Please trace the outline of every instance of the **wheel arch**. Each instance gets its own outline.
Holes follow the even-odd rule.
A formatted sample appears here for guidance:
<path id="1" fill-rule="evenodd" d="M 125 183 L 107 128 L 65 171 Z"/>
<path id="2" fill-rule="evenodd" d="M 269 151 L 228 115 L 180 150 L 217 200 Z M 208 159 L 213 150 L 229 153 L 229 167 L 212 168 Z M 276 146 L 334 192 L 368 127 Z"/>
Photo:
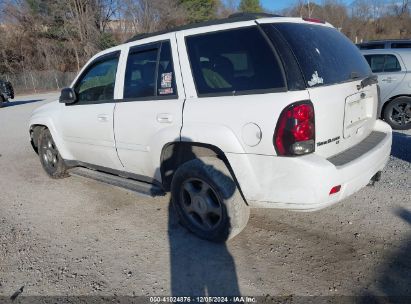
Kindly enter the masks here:
<path id="1" fill-rule="evenodd" d="M 171 182 L 174 174 L 178 167 L 187 162 L 196 159 L 204 157 L 212 157 L 217 158 L 224 162 L 238 188 L 241 195 L 245 203 L 248 204 L 242 191 L 233 169 L 228 159 L 225 154 L 221 149 L 214 145 L 198 142 L 186 142 L 182 141 L 180 142 L 172 142 L 165 144 L 161 152 L 160 161 L 160 171 L 162 183 L 165 190 L 169 191 L 171 186 Z"/>
<path id="2" fill-rule="evenodd" d="M 32 147 L 34 151 L 38 154 L 38 144 L 37 146 L 39 136 L 41 131 L 44 129 L 47 129 L 47 126 L 42 124 L 35 124 L 31 125 L 29 130 L 30 138 L 30 142 Z"/>

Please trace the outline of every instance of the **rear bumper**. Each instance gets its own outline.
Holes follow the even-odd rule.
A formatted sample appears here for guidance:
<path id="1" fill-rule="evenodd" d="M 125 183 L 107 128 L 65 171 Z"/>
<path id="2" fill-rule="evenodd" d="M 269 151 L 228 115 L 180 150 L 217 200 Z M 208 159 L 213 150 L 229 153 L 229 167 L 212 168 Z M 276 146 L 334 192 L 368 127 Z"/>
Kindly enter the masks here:
<path id="1" fill-rule="evenodd" d="M 385 123 L 379 120 L 375 124 L 374 131 L 386 134 L 377 144 L 358 157 L 338 167 L 329 160 L 315 154 L 292 158 L 255 155 L 247 155 L 231 154 L 227 156 L 233 168 L 244 195 L 250 206 L 261 208 L 275 208 L 306 211 L 313 211 L 330 206 L 346 198 L 367 185 L 372 177 L 386 165 L 390 155 L 392 138 L 391 128 Z M 330 195 L 330 189 L 341 184 L 341 190 L 337 193 Z"/>

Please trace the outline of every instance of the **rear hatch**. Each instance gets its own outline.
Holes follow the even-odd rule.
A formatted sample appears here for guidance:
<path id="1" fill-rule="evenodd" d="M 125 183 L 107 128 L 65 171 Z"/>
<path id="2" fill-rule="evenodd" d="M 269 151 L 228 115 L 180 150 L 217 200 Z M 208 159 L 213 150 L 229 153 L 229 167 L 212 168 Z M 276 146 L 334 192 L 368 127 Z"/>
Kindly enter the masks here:
<path id="1" fill-rule="evenodd" d="M 375 123 L 377 110 L 378 94 L 376 83 L 361 88 L 361 81 L 372 75 L 368 64 L 358 49 L 347 37 L 331 26 L 309 22 L 294 23 L 290 22 L 280 22 L 278 23 L 263 24 L 263 27 L 272 40 L 281 38 L 283 44 L 287 44 L 302 73 L 306 87 L 314 107 L 315 114 L 316 154 L 326 157 L 330 157 L 356 145 L 363 140 L 371 133 Z M 286 72 L 288 64 L 284 63 Z"/>

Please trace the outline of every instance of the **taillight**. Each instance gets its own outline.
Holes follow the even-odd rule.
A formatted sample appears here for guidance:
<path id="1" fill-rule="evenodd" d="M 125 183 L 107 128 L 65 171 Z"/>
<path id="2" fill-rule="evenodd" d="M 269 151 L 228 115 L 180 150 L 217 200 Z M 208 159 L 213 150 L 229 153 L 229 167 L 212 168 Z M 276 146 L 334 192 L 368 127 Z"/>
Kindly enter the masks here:
<path id="1" fill-rule="evenodd" d="M 274 145 L 278 155 L 285 156 L 290 156 L 301 155 L 314 152 L 315 148 L 315 120 L 314 109 L 311 101 L 303 101 L 291 105 L 284 109 L 281 114 L 277 124 L 274 136 Z"/>

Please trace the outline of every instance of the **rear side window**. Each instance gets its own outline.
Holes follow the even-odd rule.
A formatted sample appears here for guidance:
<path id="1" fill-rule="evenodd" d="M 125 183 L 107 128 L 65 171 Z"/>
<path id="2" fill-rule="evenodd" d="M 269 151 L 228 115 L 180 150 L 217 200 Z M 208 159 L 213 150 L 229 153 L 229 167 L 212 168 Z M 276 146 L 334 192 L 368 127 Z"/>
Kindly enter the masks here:
<path id="1" fill-rule="evenodd" d="M 274 27 L 283 37 L 288 43 L 297 60 L 302 71 L 307 87 L 312 87 L 335 84 L 344 82 L 359 78 L 364 78 L 370 75 L 371 71 L 365 59 L 355 45 L 346 37 L 334 28 L 317 25 L 290 23 L 276 23 L 265 25 L 265 27 Z M 272 37 L 268 29 L 267 34 Z"/>
<path id="2" fill-rule="evenodd" d="M 385 48 L 385 44 L 383 43 L 374 43 L 372 44 L 359 44 L 359 48 L 364 50 L 369 49 L 383 49 Z"/>
<path id="3" fill-rule="evenodd" d="M 235 94 L 284 90 L 285 84 L 280 66 L 269 44 L 256 27 L 245 28 L 230 30 L 192 36 L 186 38 L 188 53 L 197 90 L 199 96 L 204 95 L 237 95 Z"/>
<path id="4" fill-rule="evenodd" d="M 157 80 L 157 96 L 167 96 L 176 94 L 176 85 L 172 59 L 171 46 L 169 42 L 165 42 L 167 43 L 162 43 L 159 62 Z"/>
<path id="5" fill-rule="evenodd" d="M 153 49 L 140 52 L 130 52 L 128 58 L 126 68 L 124 91 L 124 98 L 137 98 L 144 97 L 155 96 L 155 77 L 157 57 L 158 49 Z"/>
<path id="6" fill-rule="evenodd" d="M 396 56 L 394 55 L 389 55 L 380 54 L 376 55 L 365 55 L 365 57 L 371 69 L 374 73 L 389 72 L 394 72 L 401 71 L 401 66 Z"/>
<path id="7" fill-rule="evenodd" d="M 150 49 L 150 46 L 141 46 L 133 48 L 130 50 L 127 61 L 124 86 L 124 98 L 144 98 L 162 96 L 174 96 L 176 93 L 176 89 L 173 65 L 171 54 L 171 47 L 169 42 L 163 42 L 163 43 L 153 45 Z"/>
<path id="8" fill-rule="evenodd" d="M 391 44 L 391 48 L 411 48 L 411 42 L 396 42 L 398 43 L 393 43 Z"/>

